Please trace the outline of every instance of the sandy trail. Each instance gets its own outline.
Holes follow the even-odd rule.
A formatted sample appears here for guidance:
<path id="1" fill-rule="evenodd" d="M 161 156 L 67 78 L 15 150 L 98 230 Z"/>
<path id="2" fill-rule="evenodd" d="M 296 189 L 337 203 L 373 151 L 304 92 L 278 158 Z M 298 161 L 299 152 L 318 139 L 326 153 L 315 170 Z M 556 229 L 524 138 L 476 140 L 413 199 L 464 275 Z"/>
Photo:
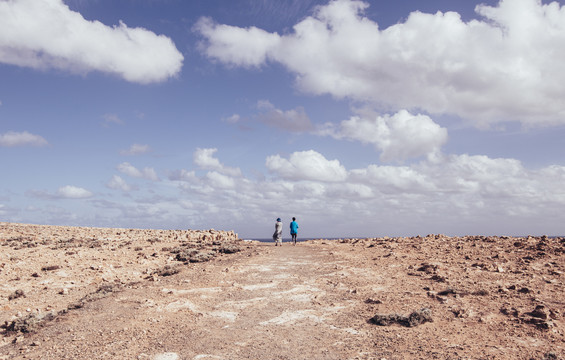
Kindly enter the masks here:
<path id="1" fill-rule="evenodd" d="M 354 290 L 339 282 L 354 271 L 342 260 L 327 261 L 332 257 L 330 249 L 323 245 L 314 246 L 301 244 L 295 247 L 287 243 L 282 247 L 275 247 L 270 244 L 255 245 L 253 257 L 249 253 L 235 255 L 213 262 L 191 265 L 181 273 L 152 282 L 139 283 L 68 313 L 26 340 L 29 346 L 20 347 L 19 356 L 30 358 L 53 359 L 63 358 L 84 359 L 128 358 L 149 359 L 344 359 L 359 355 L 368 335 L 367 316 L 358 316 L 353 311 L 359 302 Z M 371 349 L 372 345 L 369 340 L 366 348 Z"/>
<path id="2" fill-rule="evenodd" d="M 341 297 L 333 295 L 340 276 L 336 272 L 340 267 L 336 262 L 327 262 L 328 250 L 320 247 L 286 245 L 261 249 L 261 255 L 239 263 L 232 268 L 226 267 L 222 278 L 209 281 L 205 277 L 188 299 L 181 295 L 177 303 L 191 308 L 197 315 L 196 321 L 190 324 L 191 332 L 195 334 L 191 353 L 179 349 L 179 353 L 187 358 L 222 358 L 293 359 L 308 358 L 345 359 L 352 354 L 351 345 L 359 341 L 362 330 L 355 330 L 365 326 L 366 319 L 359 318 L 357 324 L 340 323 L 339 318 L 347 308 L 353 306 L 347 296 Z"/>

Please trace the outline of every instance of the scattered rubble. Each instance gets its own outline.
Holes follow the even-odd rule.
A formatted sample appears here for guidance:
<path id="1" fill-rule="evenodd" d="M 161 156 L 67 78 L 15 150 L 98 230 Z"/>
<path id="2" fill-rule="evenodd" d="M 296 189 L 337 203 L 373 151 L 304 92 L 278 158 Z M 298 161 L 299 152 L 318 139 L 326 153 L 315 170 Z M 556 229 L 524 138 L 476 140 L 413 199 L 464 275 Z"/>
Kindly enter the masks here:
<path id="1" fill-rule="evenodd" d="M 222 254 L 231 254 L 240 251 L 242 242 L 234 231 L 200 230 L 155 230 L 50 226 L 9 223 L 0 223 L 0 284 L 6 284 L 0 287 L 0 310 L 0 328 L 7 334 L 32 332 L 43 323 L 69 311 L 84 307 L 86 303 L 100 299 L 125 287 L 153 276 L 160 277 L 172 276 L 180 272 L 185 263 L 209 261 Z M 172 249 L 180 249 L 188 257 L 174 256 Z"/>
<path id="2" fill-rule="evenodd" d="M 400 358 L 476 358 L 477 354 L 491 359 L 565 359 L 565 260 L 565 238 L 542 236 L 476 236 L 450 237 L 443 235 L 343 239 L 337 240 L 320 239 L 281 248 L 239 240 L 234 232 L 208 231 L 73 228 L 0 223 L 0 325 L 0 359 L 41 358 L 154 358 L 156 354 L 175 353 L 182 359 L 208 355 L 195 349 L 210 349 L 216 354 L 246 354 L 249 359 L 279 351 L 281 356 L 319 358 L 395 359 Z M 187 344 L 186 336 L 189 332 L 192 340 Z"/>
<path id="3" fill-rule="evenodd" d="M 8 298 L 8 300 L 13 300 L 21 297 L 25 297 L 24 291 L 19 289 L 14 292 L 14 293 L 9 295 Z"/>
<path id="4" fill-rule="evenodd" d="M 413 312 L 409 315 L 405 316 L 397 314 L 392 314 L 382 315 L 378 314 L 371 318 L 369 321 L 377 325 L 384 326 L 389 326 L 393 324 L 399 324 L 406 327 L 414 327 L 427 322 L 432 322 L 431 310 L 427 308 L 423 308 Z"/>

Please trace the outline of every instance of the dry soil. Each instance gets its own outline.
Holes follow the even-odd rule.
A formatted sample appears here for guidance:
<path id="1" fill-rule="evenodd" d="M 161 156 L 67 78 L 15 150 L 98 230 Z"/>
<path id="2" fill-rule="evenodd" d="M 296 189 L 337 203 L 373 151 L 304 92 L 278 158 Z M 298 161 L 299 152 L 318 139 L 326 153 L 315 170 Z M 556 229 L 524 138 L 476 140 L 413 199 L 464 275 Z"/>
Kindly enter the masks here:
<path id="1" fill-rule="evenodd" d="M 455 238 L 435 234 L 428 237 L 318 240 L 274 247 L 272 243 L 244 242 L 232 232 L 208 231 L 172 231 L 46 227 L 0 223 L 0 300 L 1 316 L 0 359 L 358 359 L 565 359 L 564 239 L 541 237 L 510 238 L 473 236 Z"/>

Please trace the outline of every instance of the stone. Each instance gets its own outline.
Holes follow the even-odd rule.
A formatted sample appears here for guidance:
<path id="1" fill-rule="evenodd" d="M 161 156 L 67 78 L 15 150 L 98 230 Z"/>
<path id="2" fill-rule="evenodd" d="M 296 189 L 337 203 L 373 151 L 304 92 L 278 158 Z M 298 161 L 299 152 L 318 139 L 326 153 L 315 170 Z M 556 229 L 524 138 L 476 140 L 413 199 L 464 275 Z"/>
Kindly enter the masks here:
<path id="1" fill-rule="evenodd" d="M 384 315 L 378 314 L 369 320 L 376 325 L 385 326 L 389 326 L 396 323 L 406 327 L 413 327 L 417 326 L 426 322 L 433 322 L 431 310 L 427 308 L 423 308 L 413 312 L 409 316 L 404 316 L 397 314 L 388 314 Z"/>
<path id="2" fill-rule="evenodd" d="M 544 305 L 537 305 L 535 309 L 531 312 L 526 314 L 533 317 L 543 319 L 547 319 L 548 317 L 548 313 L 547 315 L 546 309 Z"/>
<path id="3" fill-rule="evenodd" d="M 13 300 L 21 297 L 25 297 L 24 291 L 20 289 L 17 289 L 13 294 L 9 295 L 8 300 Z"/>

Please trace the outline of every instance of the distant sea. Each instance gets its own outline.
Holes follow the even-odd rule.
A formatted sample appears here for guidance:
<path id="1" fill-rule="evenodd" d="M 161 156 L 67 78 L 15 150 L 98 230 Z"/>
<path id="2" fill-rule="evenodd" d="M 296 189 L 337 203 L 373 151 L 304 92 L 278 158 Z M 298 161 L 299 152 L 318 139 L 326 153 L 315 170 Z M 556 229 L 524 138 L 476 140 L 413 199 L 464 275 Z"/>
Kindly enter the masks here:
<path id="1" fill-rule="evenodd" d="M 328 240 L 334 240 L 343 239 L 341 238 L 328 238 L 320 237 L 318 238 L 297 238 L 297 242 L 304 242 L 304 241 L 321 239 Z M 249 239 L 245 239 L 247 240 L 251 240 L 268 243 L 269 242 L 273 242 L 274 244 L 274 240 L 271 238 L 253 238 Z M 283 243 L 290 242 L 291 242 L 291 238 L 284 238 L 283 236 Z"/>
<path id="2" fill-rule="evenodd" d="M 378 238 L 378 236 L 371 237 L 367 237 L 359 236 L 357 237 L 354 236 L 350 237 L 328 238 L 322 237 L 313 238 L 315 237 L 303 238 L 298 238 L 296 242 L 301 242 L 311 240 L 318 240 L 320 239 L 327 240 L 354 239 L 361 238 L 359 239 L 370 238 Z M 274 242 L 272 238 L 250 238 L 249 240 L 253 240 L 266 243 Z M 541 235 L 528 235 L 524 236 L 510 236 L 510 238 L 526 238 L 529 236 L 537 237 L 541 237 Z M 290 237 L 283 237 L 283 243 L 289 242 L 291 241 Z M 565 234 L 560 236 L 546 236 L 549 238 L 561 238 L 565 237 Z M 456 236 L 447 236 L 450 237 L 458 237 Z M 478 236 L 484 236 L 483 234 Z M 484 235 L 487 236 L 489 235 Z M 492 235 L 495 236 L 497 235 Z M 496 236 L 499 237 L 501 236 Z"/>

